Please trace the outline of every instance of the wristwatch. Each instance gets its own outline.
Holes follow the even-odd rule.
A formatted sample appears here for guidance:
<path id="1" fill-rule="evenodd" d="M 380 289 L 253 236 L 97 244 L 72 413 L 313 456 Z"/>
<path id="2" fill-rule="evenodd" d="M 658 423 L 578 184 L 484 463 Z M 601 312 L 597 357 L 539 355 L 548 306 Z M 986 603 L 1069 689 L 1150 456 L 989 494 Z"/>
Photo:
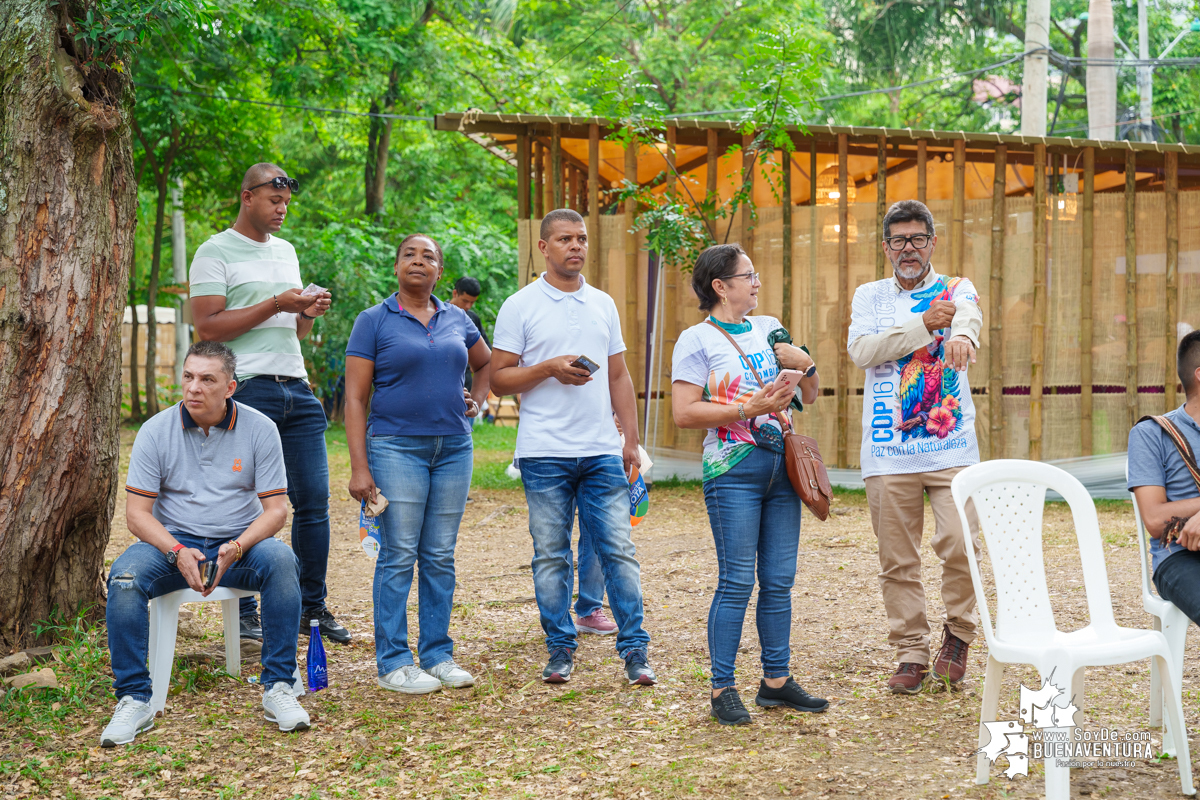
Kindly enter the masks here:
<path id="1" fill-rule="evenodd" d="M 177 543 L 166 555 L 167 560 L 170 565 L 175 566 L 177 562 L 177 553 L 186 547 L 181 543 Z"/>
<path id="2" fill-rule="evenodd" d="M 805 371 L 804 376 L 806 378 L 812 377 L 817 371 L 817 367 L 815 362 Z"/>

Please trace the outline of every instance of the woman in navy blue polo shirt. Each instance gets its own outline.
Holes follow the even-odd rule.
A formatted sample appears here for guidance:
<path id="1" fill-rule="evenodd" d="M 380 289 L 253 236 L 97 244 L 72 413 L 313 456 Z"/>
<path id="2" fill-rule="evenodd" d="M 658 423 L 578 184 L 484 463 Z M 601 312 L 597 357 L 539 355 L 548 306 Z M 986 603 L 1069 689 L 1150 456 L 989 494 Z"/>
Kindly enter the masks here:
<path id="1" fill-rule="evenodd" d="M 471 480 L 473 448 L 468 418 L 476 415 L 489 389 L 490 350 L 464 311 L 431 295 L 444 270 L 442 250 L 430 236 L 414 234 L 401 241 L 394 266 L 399 291 L 357 317 L 347 348 L 345 422 L 352 469 L 349 492 L 357 500 L 370 499 L 379 491 L 390 501 L 381 518 L 382 540 L 374 577 L 374 623 L 379 686 L 412 695 L 472 685 L 473 677 L 454 663 L 449 627 L 455 583 L 454 550 Z M 415 564 L 419 564 L 418 595 L 420 667 L 416 666 L 408 641 L 407 604 Z M 464 377 L 468 363 L 473 371 L 473 390 L 464 391 Z"/>

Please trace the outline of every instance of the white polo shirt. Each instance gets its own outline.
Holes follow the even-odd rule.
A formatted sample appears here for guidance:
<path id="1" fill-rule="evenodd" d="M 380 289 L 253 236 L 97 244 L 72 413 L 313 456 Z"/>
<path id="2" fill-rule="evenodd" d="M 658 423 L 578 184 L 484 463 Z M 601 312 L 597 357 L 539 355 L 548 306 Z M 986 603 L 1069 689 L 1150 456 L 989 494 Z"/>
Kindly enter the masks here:
<path id="1" fill-rule="evenodd" d="M 581 274 L 579 290 L 564 293 L 548 283 L 543 276 L 506 299 L 496 319 L 493 348 L 520 355 L 519 366 L 528 367 L 562 355 L 585 355 L 601 367 L 584 386 L 565 385 L 550 377 L 522 395 L 516 449 L 516 458 L 555 457 L 573 458 L 622 454 L 621 441 L 612 418 L 613 412 L 609 388 L 608 357 L 625 352 L 616 305 L 609 295 L 588 285 Z"/>

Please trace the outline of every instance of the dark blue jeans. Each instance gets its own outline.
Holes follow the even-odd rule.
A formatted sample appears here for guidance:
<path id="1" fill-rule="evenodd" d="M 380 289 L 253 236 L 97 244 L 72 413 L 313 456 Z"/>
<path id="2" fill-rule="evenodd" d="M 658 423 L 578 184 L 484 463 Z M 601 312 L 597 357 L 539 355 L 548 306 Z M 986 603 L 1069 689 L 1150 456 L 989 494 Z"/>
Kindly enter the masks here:
<path id="1" fill-rule="evenodd" d="M 577 545 L 577 559 L 578 593 L 575 605 L 575 614 L 580 617 L 585 617 L 601 609 L 605 592 L 604 577 L 597 554 L 590 541 L 587 527 L 581 517 L 580 522 L 580 534 Z"/>
<path id="2" fill-rule="evenodd" d="M 618 653 L 625 658 L 631 650 L 648 648 L 649 636 L 642 627 L 644 613 L 640 580 L 640 568 L 631 536 L 628 486 L 620 455 L 577 458 L 521 458 L 517 465 L 525 488 L 535 555 L 532 564 L 535 593 L 548 649 L 576 648 L 576 629 L 570 617 L 572 578 L 571 535 L 577 507 L 581 526 L 600 561 L 615 623 L 620 627 L 615 643 Z"/>
<path id="3" fill-rule="evenodd" d="M 703 487 L 718 560 L 719 576 L 708 619 L 708 641 L 711 661 L 713 690 L 735 685 L 734 668 L 747 607 L 757 577 L 759 589 L 756 616 L 764 678 L 790 676 L 791 593 L 795 580 L 802 505 L 788 478 L 784 456 L 757 446 L 753 452 L 720 476 L 704 482 Z"/>
<path id="4" fill-rule="evenodd" d="M 289 497 L 293 509 L 291 544 L 299 561 L 302 612 L 307 615 L 324 607 L 326 596 L 326 578 L 330 540 L 329 501 L 329 474 L 324 434 L 327 426 L 324 410 L 304 379 L 294 379 L 279 383 L 268 375 L 239 382 L 233 399 L 263 413 L 276 424 L 282 443 Z M 243 598 L 239 610 L 243 616 L 255 612 L 254 598 Z"/>
<path id="5" fill-rule="evenodd" d="M 119 698 L 129 695 L 142 702 L 150 702 L 152 687 L 147 665 L 149 641 L 149 600 L 189 587 L 182 574 L 155 546 L 137 541 L 113 563 L 109 574 L 106 613 L 108 642 L 114 679 L 114 695 Z M 296 651 L 301 612 L 296 555 L 280 540 L 271 538 L 260 542 L 245 552 L 243 558 L 230 566 L 220 580 L 219 586 L 261 592 L 263 599 L 263 635 L 261 686 L 268 688 L 281 681 L 291 685 L 296 667 Z M 207 559 L 216 560 L 219 548 L 229 539 L 203 538 L 175 531 L 174 536 L 180 543 L 203 552 Z"/>
<path id="6" fill-rule="evenodd" d="M 1192 621 L 1200 625 L 1200 552 L 1180 551 L 1166 557 L 1153 572 L 1153 581 L 1161 597 L 1177 606 Z"/>

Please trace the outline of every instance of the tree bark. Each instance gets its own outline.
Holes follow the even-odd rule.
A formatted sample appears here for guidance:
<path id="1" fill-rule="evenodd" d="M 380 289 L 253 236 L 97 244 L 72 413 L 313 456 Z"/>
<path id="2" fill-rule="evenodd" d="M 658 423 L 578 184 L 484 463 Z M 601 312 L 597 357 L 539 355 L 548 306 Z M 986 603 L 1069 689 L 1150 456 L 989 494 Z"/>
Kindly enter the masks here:
<path id="1" fill-rule="evenodd" d="M 5 410 L 5 423 L 0 426 L 0 627 L 0 649 L 31 643 L 33 623 L 104 600 L 103 560 L 116 496 L 119 454 L 120 340 L 136 217 L 128 110 L 132 97 L 126 71 L 84 77 L 61 43 L 71 43 L 44 0 L 9 0 L 0 7 L 0 404 Z M 98 97 L 92 89 L 99 82 L 106 93 Z"/>
<path id="2" fill-rule="evenodd" d="M 365 215 L 372 219 L 378 219 L 384 214 L 385 193 L 390 144 L 393 120 L 389 118 L 383 119 L 372 116 L 368 140 L 367 164 L 365 170 Z M 384 99 L 384 113 L 394 113 L 398 90 L 398 67 L 394 65 L 389 75 L 389 86 Z M 371 107 L 372 113 L 380 113 L 378 105 L 373 101 Z"/>
<path id="3" fill-rule="evenodd" d="M 157 324 L 156 308 L 165 220 L 165 210 L 168 193 L 167 180 L 168 165 L 164 164 L 163 170 L 156 176 L 156 189 L 157 193 L 155 227 L 153 234 L 152 256 L 147 287 L 147 320 L 145 374 L 146 398 L 146 418 L 152 417 L 159 412 L 157 393 Z"/>

